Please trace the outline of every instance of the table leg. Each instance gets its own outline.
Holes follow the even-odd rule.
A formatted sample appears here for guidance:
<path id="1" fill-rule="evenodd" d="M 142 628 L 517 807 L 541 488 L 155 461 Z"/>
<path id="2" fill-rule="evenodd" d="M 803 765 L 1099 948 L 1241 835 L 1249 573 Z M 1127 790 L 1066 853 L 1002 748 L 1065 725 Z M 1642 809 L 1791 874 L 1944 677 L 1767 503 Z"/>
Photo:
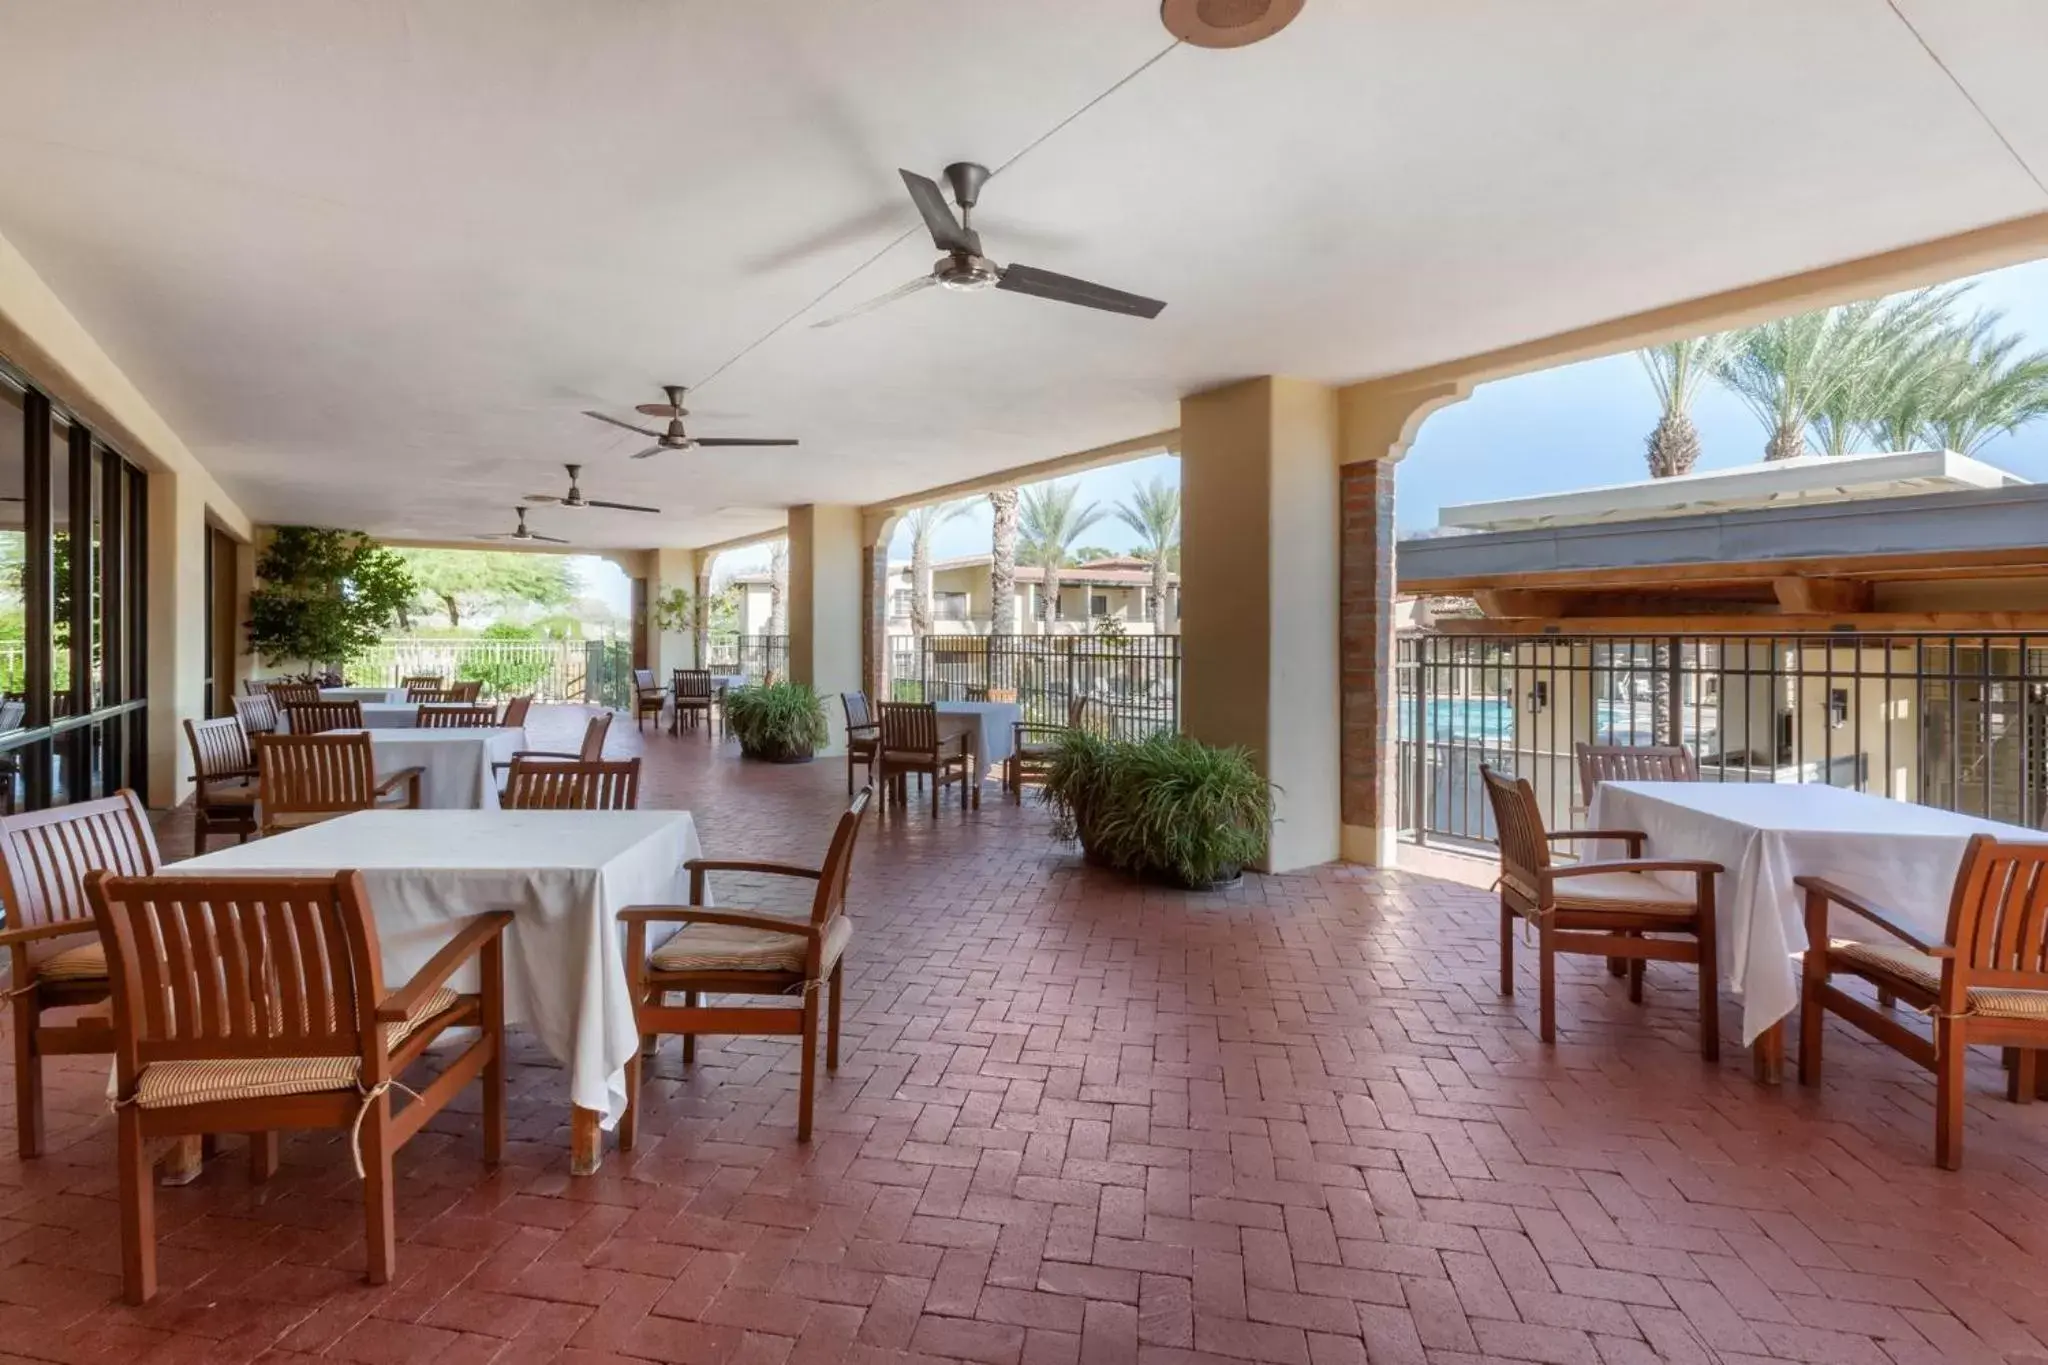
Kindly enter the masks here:
<path id="1" fill-rule="evenodd" d="M 978 810 L 981 802 L 981 790 L 984 778 L 984 767 L 978 743 L 978 732 L 971 729 L 968 733 L 968 745 L 970 756 L 970 773 L 972 780 L 972 804 L 974 809 Z"/>
<path id="2" fill-rule="evenodd" d="M 1756 1039 L 1752 1053 L 1753 1077 L 1759 1084 L 1778 1085 L 1783 1082 L 1785 1062 L 1785 1026 L 1782 1020 L 1771 1025 Z"/>
<path id="3" fill-rule="evenodd" d="M 603 1159 L 603 1138 L 599 1112 L 580 1106 L 573 1106 L 571 1120 L 571 1174 L 578 1177 L 593 1175 L 600 1169 Z"/>
<path id="4" fill-rule="evenodd" d="M 158 1160 L 158 1183 L 166 1187 L 188 1185 L 198 1178 L 203 1168 L 203 1140 L 199 1135 L 176 1137 Z"/>

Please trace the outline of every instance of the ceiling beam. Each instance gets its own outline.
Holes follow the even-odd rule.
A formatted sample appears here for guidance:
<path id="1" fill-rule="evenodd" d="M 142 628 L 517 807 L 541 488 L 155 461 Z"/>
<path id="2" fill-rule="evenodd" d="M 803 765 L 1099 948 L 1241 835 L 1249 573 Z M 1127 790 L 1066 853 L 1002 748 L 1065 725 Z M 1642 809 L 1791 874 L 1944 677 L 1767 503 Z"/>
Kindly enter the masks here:
<path id="1" fill-rule="evenodd" d="M 1785 577 L 1830 578 L 1848 577 L 1905 580 L 1997 576 L 2026 573 L 2048 574 L 2048 544 L 1985 549 L 1886 555 L 1843 555 L 1736 562 L 1700 562 L 1474 575 L 1433 579 L 1401 578 L 1399 592 L 1414 596 L 1471 595 L 1483 589 L 1601 589 L 1650 587 L 1665 584 L 1750 583 L 1771 584 Z"/>
<path id="2" fill-rule="evenodd" d="M 1872 609 L 1873 585 L 1870 581 L 1838 577 L 1787 576 L 1774 579 L 1773 589 L 1781 610 L 1791 614 L 1825 614 L 1866 613 Z"/>
<path id="3" fill-rule="evenodd" d="M 1586 617 L 1446 618 L 1433 622 L 1430 632 L 1449 636 L 1616 637 L 1841 635 L 2023 632 L 2048 634 L 2048 611 L 1939 611 L 1931 612 L 1883 612 L 1795 616 L 1772 613 Z"/>

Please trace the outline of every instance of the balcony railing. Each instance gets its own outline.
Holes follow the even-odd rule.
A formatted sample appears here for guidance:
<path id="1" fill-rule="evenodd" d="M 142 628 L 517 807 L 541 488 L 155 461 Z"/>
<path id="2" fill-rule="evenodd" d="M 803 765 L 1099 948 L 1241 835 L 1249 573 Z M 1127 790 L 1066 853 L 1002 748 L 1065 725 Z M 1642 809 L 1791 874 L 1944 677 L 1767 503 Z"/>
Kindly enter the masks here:
<path id="1" fill-rule="evenodd" d="M 364 686 L 396 686 L 405 676 L 432 673 L 453 680 L 481 681 L 486 698 L 531 694 L 543 702 L 580 702 L 625 708 L 631 697 L 631 644 L 623 640 L 551 640 L 419 639 L 400 638 L 382 641 L 344 671 L 350 684 Z"/>
<path id="2" fill-rule="evenodd" d="M 788 671 L 788 635 L 748 635 L 714 634 L 709 637 L 707 668 L 716 673 L 745 675 L 749 683 L 758 683 L 773 678 L 786 678 Z"/>
<path id="3" fill-rule="evenodd" d="M 1071 699 L 1089 697 L 1102 723 L 1118 738 L 1138 738 L 1179 729 L 1181 658 L 1179 635 L 1131 636 L 1119 639 L 1079 635 L 942 635 L 889 637 L 890 697 L 901 700 L 1015 699 L 1029 721 L 1064 724 Z"/>

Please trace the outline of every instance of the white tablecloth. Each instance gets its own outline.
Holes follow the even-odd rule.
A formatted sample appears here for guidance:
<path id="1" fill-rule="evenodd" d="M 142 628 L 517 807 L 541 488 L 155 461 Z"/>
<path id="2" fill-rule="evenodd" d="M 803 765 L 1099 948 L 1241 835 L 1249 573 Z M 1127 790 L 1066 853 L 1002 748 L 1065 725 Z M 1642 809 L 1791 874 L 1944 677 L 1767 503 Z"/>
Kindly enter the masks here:
<path id="1" fill-rule="evenodd" d="M 640 1043 L 623 967 L 623 934 L 614 916 L 629 905 L 686 903 L 688 886 L 681 864 L 702 854 L 694 823 L 686 811 L 525 812 L 381 811 L 354 814 L 170 865 L 167 874 L 321 874 L 343 869 L 361 870 L 376 921 L 387 990 L 417 973 L 461 921 L 489 910 L 510 910 L 516 916 L 505 937 L 507 1021 L 527 1027 L 568 1070 L 572 1103 L 599 1112 L 609 1129 L 624 1111 L 623 1068 Z M 475 989 L 473 968 L 455 979 L 457 989 Z"/>
<path id="2" fill-rule="evenodd" d="M 410 766 L 422 767 L 420 808 L 433 810 L 494 810 L 498 808 L 497 786 L 491 764 L 510 761 L 514 751 L 528 747 L 523 728 L 486 729 L 407 729 L 369 730 L 379 777 Z"/>
<path id="3" fill-rule="evenodd" d="M 404 702 L 407 690 L 402 687 L 395 688 L 375 687 L 334 687 L 320 689 L 319 696 L 322 701 L 341 701 L 354 700 L 371 703 Z"/>
<path id="4" fill-rule="evenodd" d="M 984 771 L 1008 758 L 1013 750 L 1014 724 L 1021 720 L 1021 708 L 1015 703 L 997 702 L 941 701 L 935 704 L 939 716 L 967 717 L 975 732 L 975 750 Z M 941 722 L 941 735 L 955 733 L 956 729 Z"/>
<path id="5" fill-rule="evenodd" d="M 713 673 L 710 679 L 715 690 L 721 691 L 742 686 L 748 681 L 744 673 L 722 674 Z"/>
<path id="6" fill-rule="evenodd" d="M 1975 832 L 2028 841 L 2048 838 L 2040 832 L 1821 784 L 1602 782 L 1593 796 L 1588 827 L 1642 830 L 1647 836 L 1644 857 L 1713 860 L 1727 869 L 1715 886 L 1721 977 L 1742 1000 L 1745 1044 L 1791 1013 L 1800 999 L 1795 956 L 1806 947 L 1803 894 L 1792 882 L 1800 874 L 1824 877 L 1889 909 L 1909 925 L 1939 941 L 1946 933 L 1949 901 L 1965 844 Z M 1835 937 L 1885 942 L 1883 931 L 1837 908 L 1829 928 Z M 1625 858 L 1625 847 L 1608 843 L 1597 856 Z M 1690 887 L 1690 877 L 1668 877 L 1672 885 Z"/>

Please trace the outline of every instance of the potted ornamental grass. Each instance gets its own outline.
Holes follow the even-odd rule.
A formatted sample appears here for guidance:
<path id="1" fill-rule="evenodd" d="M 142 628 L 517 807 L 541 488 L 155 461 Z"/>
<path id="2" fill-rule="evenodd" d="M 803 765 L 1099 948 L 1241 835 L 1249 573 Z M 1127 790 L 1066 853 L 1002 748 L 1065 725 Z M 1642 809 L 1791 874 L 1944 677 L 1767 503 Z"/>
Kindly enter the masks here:
<path id="1" fill-rule="evenodd" d="M 742 756 L 778 763 L 808 762 L 830 737 L 826 716 L 820 697 L 809 685 L 780 680 L 731 688 L 725 699 L 727 725 L 740 742 Z"/>
<path id="2" fill-rule="evenodd" d="M 1247 749 L 1210 746 L 1185 736 L 1161 734 L 1141 741 L 1118 741 L 1079 730 L 1062 736 L 1047 773 L 1042 799 L 1052 807 L 1056 837 L 1079 842 L 1088 861 L 1184 889 L 1205 890 L 1229 886 L 1264 852 L 1272 825 L 1272 786 L 1258 772 Z"/>

